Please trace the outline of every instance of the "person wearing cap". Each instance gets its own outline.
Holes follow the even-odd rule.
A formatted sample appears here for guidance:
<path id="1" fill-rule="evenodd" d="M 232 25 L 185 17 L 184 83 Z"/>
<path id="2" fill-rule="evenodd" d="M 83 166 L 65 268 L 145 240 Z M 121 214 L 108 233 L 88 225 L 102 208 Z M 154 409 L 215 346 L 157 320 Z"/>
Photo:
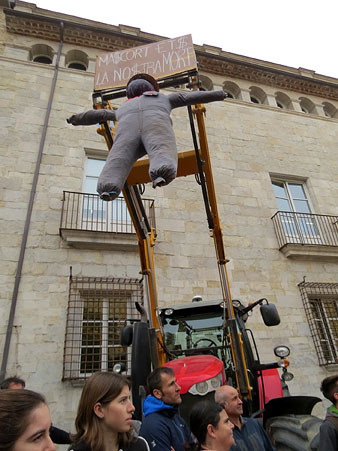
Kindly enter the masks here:
<path id="1" fill-rule="evenodd" d="M 148 74 L 137 74 L 128 81 L 126 90 L 127 100 L 121 107 L 114 111 L 110 110 L 94 110 L 72 116 L 66 121 L 74 125 L 89 125 L 110 120 L 118 122 L 115 132 L 115 140 L 98 180 L 97 190 L 101 198 L 108 201 L 118 197 L 133 165 L 137 160 L 147 154 L 149 158 L 149 175 L 152 181 L 153 188 L 169 184 L 176 176 L 178 158 L 175 137 L 170 116 L 171 111 L 175 108 L 202 103 L 225 100 L 226 95 L 223 90 L 213 91 L 197 91 L 172 93 L 168 95 L 161 94 L 156 80 Z"/>

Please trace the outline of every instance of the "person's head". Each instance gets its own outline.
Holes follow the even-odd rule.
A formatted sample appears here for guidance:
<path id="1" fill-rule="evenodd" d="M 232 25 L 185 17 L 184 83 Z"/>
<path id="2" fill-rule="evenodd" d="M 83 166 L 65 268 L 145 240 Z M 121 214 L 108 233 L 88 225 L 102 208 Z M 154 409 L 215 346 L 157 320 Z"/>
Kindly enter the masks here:
<path id="1" fill-rule="evenodd" d="M 130 382 L 126 377 L 117 374 L 105 372 L 99 372 L 94 374 L 87 380 L 83 389 L 79 403 L 75 424 L 77 433 L 72 437 L 73 441 L 84 441 L 94 451 L 102 449 L 106 436 L 115 436 L 117 444 L 125 444 L 129 442 L 131 438 L 132 422 L 132 415 L 135 409 L 130 400 Z"/>
<path id="2" fill-rule="evenodd" d="M 237 418 L 243 414 L 243 403 L 239 396 L 238 391 L 234 387 L 227 385 L 223 385 L 216 390 L 215 395 L 215 401 L 223 406 L 230 418 Z"/>
<path id="3" fill-rule="evenodd" d="M 338 406 L 338 374 L 325 378 L 322 382 L 320 388 L 325 398 L 326 398 L 331 401 L 334 405 Z"/>
<path id="4" fill-rule="evenodd" d="M 158 367 L 152 371 L 149 375 L 147 379 L 147 383 L 150 394 L 162 401 L 166 404 L 173 405 L 180 404 L 182 401 L 180 394 L 181 387 L 177 384 L 176 378 L 172 369 L 168 367 Z"/>
<path id="5" fill-rule="evenodd" d="M 153 77 L 148 74 L 143 73 L 139 73 L 130 78 L 128 82 L 126 90 L 126 94 L 128 99 L 142 95 L 145 91 L 159 91 L 158 85 L 156 81 Z"/>
<path id="6" fill-rule="evenodd" d="M 233 425 L 230 421 L 228 416 L 223 407 L 215 402 L 208 400 L 203 400 L 193 405 L 190 414 L 190 429 L 197 439 L 199 443 L 199 449 L 202 445 L 208 449 L 212 449 L 218 451 L 227 451 L 234 444 L 233 431 Z"/>
<path id="7" fill-rule="evenodd" d="M 11 377 L 4 379 L 0 385 L 0 389 L 24 389 L 25 387 L 25 381 L 15 376 L 13 377 Z"/>
<path id="8" fill-rule="evenodd" d="M 50 438 L 49 433 L 51 426 L 51 421 L 49 411 L 44 398 L 41 394 L 28 390 L 4 390 L 0 391 L 0 449 L 3 451 L 54 451 L 55 447 Z"/>

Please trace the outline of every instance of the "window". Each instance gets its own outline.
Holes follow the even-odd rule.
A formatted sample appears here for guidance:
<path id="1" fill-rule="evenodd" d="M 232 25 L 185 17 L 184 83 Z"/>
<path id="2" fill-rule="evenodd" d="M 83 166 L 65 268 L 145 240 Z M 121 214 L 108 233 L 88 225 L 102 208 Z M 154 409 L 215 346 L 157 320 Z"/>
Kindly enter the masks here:
<path id="1" fill-rule="evenodd" d="M 139 316 L 134 306 L 136 301 L 143 305 L 143 285 L 141 280 L 133 279 L 125 279 L 82 277 L 71 277 L 70 282 L 69 299 L 65 342 L 63 379 L 84 379 L 97 371 L 112 371 L 115 363 L 125 363 L 127 374 L 130 374 L 130 353 L 129 349 L 120 345 L 120 330 L 125 324 L 127 319 L 138 319 Z"/>
<path id="2" fill-rule="evenodd" d="M 293 109 L 292 102 L 291 100 L 285 93 L 281 92 L 276 92 L 275 95 L 276 102 L 277 106 L 278 107 L 282 109 Z"/>
<path id="3" fill-rule="evenodd" d="M 303 302 L 320 365 L 329 365 L 338 363 L 338 283 L 313 283 L 301 282 L 299 286 Z"/>
<path id="4" fill-rule="evenodd" d="M 85 179 L 84 186 L 84 192 L 97 194 L 96 188 L 98 179 L 101 172 L 104 166 L 105 162 L 105 160 L 100 159 L 88 158 L 87 163 Z"/>
<path id="5" fill-rule="evenodd" d="M 316 108 L 314 103 L 309 99 L 308 98 L 300 97 L 299 99 L 299 103 L 302 111 L 307 114 L 317 114 Z"/>
<path id="6" fill-rule="evenodd" d="M 250 87 L 250 98 L 251 102 L 258 104 L 267 104 L 267 98 L 266 93 L 260 88 L 255 86 L 251 86 L 253 87 Z"/>
<path id="7" fill-rule="evenodd" d="M 83 210 L 82 211 L 83 218 L 82 218 L 84 226 L 88 231 L 94 223 L 96 227 L 101 225 L 98 230 L 130 233 L 134 232 L 131 219 L 124 199 L 121 197 L 111 202 L 107 202 L 100 200 L 96 190 L 98 179 L 106 160 L 95 159 L 93 158 L 88 158 L 84 186 Z"/>
<path id="8" fill-rule="evenodd" d="M 323 110 L 326 117 L 335 118 L 338 116 L 338 112 L 336 107 L 330 103 L 328 102 L 323 102 Z"/>
<path id="9" fill-rule="evenodd" d="M 238 99 L 242 99 L 241 92 L 241 91 L 238 85 L 235 83 L 231 81 L 225 81 L 223 84 L 223 90 L 227 93 L 229 98 Z"/>
<path id="10" fill-rule="evenodd" d="M 225 94 L 226 92 L 226 97 L 232 99 L 234 99 L 234 95 L 229 91 L 224 90 Z"/>
<path id="11" fill-rule="evenodd" d="M 35 44 L 30 50 L 30 52 L 29 56 L 30 60 L 36 62 L 46 64 L 52 64 L 53 60 L 54 53 L 53 49 L 45 44 Z"/>
<path id="12" fill-rule="evenodd" d="M 306 244 L 320 244 L 321 240 L 318 228 L 316 224 L 315 215 L 312 214 L 309 201 L 307 198 L 305 187 L 303 183 L 280 181 L 272 181 L 273 188 L 284 232 L 289 242 Z"/>
<path id="13" fill-rule="evenodd" d="M 104 248 L 130 250 L 134 251 L 137 247 L 136 232 L 125 200 L 123 196 L 117 198 L 111 202 L 107 202 L 101 199 L 96 191 L 97 183 L 100 174 L 105 163 L 105 160 L 96 158 L 88 158 L 85 171 L 83 192 L 79 192 L 63 191 L 62 206 L 60 226 L 60 235 L 69 245 L 77 247 Z M 150 225 L 153 228 L 156 236 L 155 207 L 154 200 L 142 198 L 142 204 Z M 141 194 L 142 186 L 138 186 L 139 192 Z"/>
<path id="14" fill-rule="evenodd" d="M 73 62 L 69 64 L 68 67 L 69 68 L 73 69 L 86 71 L 86 66 L 81 63 L 75 62 Z"/>
<path id="15" fill-rule="evenodd" d="M 68 68 L 86 71 L 88 67 L 89 62 L 87 54 L 82 51 L 78 50 L 72 50 L 67 53 L 67 54 L 65 58 L 65 64 Z"/>
<path id="16" fill-rule="evenodd" d="M 204 75 L 199 75 L 200 83 L 200 90 L 205 91 L 210 91 L 214 89 L 213 83 L 211 79 L 208 77 Z"/>
<path id="17" fill-rule="evenodd" d="M 33 61 L 36 62 L 44 64 L 52 64 L 52 59 L 46 56 L 36 56 Z"/>

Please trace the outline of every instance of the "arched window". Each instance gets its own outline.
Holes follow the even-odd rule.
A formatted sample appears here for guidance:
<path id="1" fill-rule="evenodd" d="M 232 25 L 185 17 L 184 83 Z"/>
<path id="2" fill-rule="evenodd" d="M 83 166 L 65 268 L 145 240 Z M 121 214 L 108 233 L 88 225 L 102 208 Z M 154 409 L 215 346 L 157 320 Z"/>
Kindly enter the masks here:
<path id="1" fill-rule="evenodd" d="M 210 91 L 214 89 L 214 86 L 212 80 L 208 77 L 204 75 L 199 75 L 200 83 L 201 81 L 200 90 L 205 91 Z"/>
<path id="2" fill-rule="evenodd" d="M 242 98 L 241 93 L 241 91 L 238 85 L 235 83 L 231 81 L 225 81 L 223 84 L 223 90 L 227 93 L 229 98 L 237 99 L 241 99 Z"/>
<path id="3" fill-rule="evenodd" d="M 45 44 L 36 44 L 30 49 L 29 56 L 30 60 L 36 62 L 46 64 L 52 64 L 53 61 L 54 51 L 51 47 Z"/>
<path id="4" fill-rule="evenodd" d="M 86 71 L 88 68 L 88 55 L 82 51 L 78 50 L 72 50 L 67 53 L 65 60 L 65 63 L 66 67 L 73 69 Z"/>
<path id="5" fill-rule="evenodd" d="M 326 117 L 335 118 L 337 118 L 338 116 L 338 111 L 336 107 L 332 104 L 328 102 L 323 102 L 323 109 Z"/>
<path id="6" fill-rule="evenodd" d="M 299 103 L 301 108 L 304 113 L 311 114 L 317 114 L 315 106 L 313 102 L 309 99 L 304 97 L 300 97 L 299 99 Z"/>
<path id="7" fill-rule="evenodd" d="M 262 89 L 258 87 L 253 86 L 251 87 L 250 88 L 250 96 L 251 102 L 258 104 L 267 104 L 267 98 L 266 94 Z"/>
<path id="8" fill-rule="evenodd" d="M 276 92 L 275 95 L 275 99 L 278 107 L 282 109 L 293 109 L 292 102 L 289 96 L 282 92 Z"/>

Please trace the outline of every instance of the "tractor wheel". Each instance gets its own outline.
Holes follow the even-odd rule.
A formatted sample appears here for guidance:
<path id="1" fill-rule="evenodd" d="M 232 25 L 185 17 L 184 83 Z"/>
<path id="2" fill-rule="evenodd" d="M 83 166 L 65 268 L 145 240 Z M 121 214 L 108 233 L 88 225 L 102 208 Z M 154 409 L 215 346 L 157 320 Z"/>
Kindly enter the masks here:
<path id="1" fill-rule="evenodd" d="M 322 421 L 320 418 L 310 415 L 286 415 L 288 416 L 273 417 L 267 420 L 266 429 L 277 451 L 319 451 L 319 431 Z"/>

